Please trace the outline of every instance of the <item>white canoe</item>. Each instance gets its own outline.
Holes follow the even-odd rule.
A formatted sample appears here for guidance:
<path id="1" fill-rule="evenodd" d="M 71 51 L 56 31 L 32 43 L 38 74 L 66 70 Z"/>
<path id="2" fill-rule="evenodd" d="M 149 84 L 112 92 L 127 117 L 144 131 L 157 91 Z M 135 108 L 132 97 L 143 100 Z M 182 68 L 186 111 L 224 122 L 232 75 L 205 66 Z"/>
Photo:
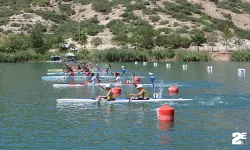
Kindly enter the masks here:
<path id="1" fill-rule="evenodd" d="M 62 75 L 67 74 L 69 73 L 63 72 L 48 72 L 47 75 Z M 74 74 L 77 75 L 82 75 L 85 73 L 83 72 L 74 71 Z M 95 74 L 100 72 L 92 72 L 90 73 L 95 73 Z"/>
<path id="2" fill-rule="evenodd" d="M 90 78 L 92 77 L 80 76 L 44 76 L 43 75 L 42 80 L 60 80 L 75 79 L 83 79 Z"/>
<path id="3" fill-rule="evenodd" d="M 163 99 L 157 99 L 151 98 L 147 100 L 130 100 L 127 98 L 117 98 L 117 99 L 113 101 L 101 100 L 100 101 L 102 103 L 138 103 L 155 102 L 179 102 L 188 101 L 192 101 L 192 99 L 181 99 L 183 98 L 175 99 L 167 99 L 161 98 Z M 94 103 L 99 101 L 97 100 L 96 100 L 92 98 L 86 98 L 72 99 L 68 98 L 70 99 L 57 99 L 57 102 L 60 103 Z"/>
<path id="4" fill-rule="evenodd" d="M 104 86 L 108 84 L 111 84 L 113 86 L 135 86 L 131 83 L 103 83 L 95 84 L 89 83 L 87 84 L 84 83 L 80 84 L 53 84 L 53 87 L 56 88 L 61 88 L 72 87 L 76 87 L 91 86 L 97 86 L 99 85 Z M 162 84 L 164 85 L 155 84 L 155 87 L 169 87 L 173 84 Z M 150 84 L 139 84 L 142 85 L 145 87 L 151 87 L 154 85 Z"/>

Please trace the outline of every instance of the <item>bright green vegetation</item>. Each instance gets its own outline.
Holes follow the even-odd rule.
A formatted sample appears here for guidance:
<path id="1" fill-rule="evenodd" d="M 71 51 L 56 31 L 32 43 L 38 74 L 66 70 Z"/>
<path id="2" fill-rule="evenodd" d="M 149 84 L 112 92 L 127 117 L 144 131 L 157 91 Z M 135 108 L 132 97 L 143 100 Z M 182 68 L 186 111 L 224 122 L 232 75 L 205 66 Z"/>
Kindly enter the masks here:
<path id="1" fill-rule="evenodd" d="M 208 53 L 199 51 L 186 51 L 180 50 L 176 52 L 176 58 L 180 61 L 207 61 L 211 60 L 210 55 Z"/>
<path id="2" fill-rule="evenodd" d="M 162 60 L 166 60 L 173 59 L 175 56 L 177 60 L 182 61 L 207 61 L 211 60 L 210 56 L 208 53 L 199 51 L 176 50 L 177 49 L 163 49 L 155 50 L 139 49 L 137 50 L 125 48 L 118 49 L 114 48 L 110 49 L 100 50 L 85 51 L 77 52 L 76 56 L 78 59 L 87 60 L 98 61 L 103 62 L 107 61 L 112 62 L 121 62 L 126 61 L 124 62 L 139 61 Z"/>
<path id="3" fill-rule="evenodd" d="M 232 61 L 250 61 L 250 50 L 242 50 L 240 51 L 235 51 L 231 53 L 230 58 Z"/>

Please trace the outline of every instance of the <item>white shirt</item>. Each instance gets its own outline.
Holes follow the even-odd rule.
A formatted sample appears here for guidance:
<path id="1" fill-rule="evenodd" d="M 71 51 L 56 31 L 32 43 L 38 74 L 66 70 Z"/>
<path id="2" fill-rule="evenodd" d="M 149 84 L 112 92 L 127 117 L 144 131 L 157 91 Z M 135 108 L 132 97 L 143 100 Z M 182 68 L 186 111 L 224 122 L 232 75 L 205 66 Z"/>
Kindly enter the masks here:
<path id="1" fill-rule="evenodd" d="M 93 76 L 91 80 L 92 80 L 92 84 L 97 84 L 98 83 L 97 80 L 96 76 Z"/>
<path id="2" fill-rule="evenodd" d="M 121 83 L 121 81 L 120 76 L 117 76 L 116 79 L 116 83 Z"/>

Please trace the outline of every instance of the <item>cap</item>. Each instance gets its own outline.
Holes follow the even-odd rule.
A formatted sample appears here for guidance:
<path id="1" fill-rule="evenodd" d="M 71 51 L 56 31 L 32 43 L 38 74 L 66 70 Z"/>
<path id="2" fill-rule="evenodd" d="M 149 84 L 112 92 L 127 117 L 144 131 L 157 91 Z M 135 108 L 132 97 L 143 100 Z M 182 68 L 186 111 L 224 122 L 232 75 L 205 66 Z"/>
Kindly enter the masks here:
<path id="1" fill-rule="evenodd" d="M 120 75 L 120 73 L 118 72 L 116 72 L 115 75 Z"/>
<path id="2" fill-rule="evenodd" d="M 149 75 L 153 75 L 153 73 L 149 72 Z"/>
<path id="3" fill-rule="evenodd" d="M 144 87 L 140 84 L 136 86 L 138 87 L 136 88 L 140 88 Z"/>
<path id="4" fill-rule="evenodd" d="M 105 66 L 107 66 L 106 64 Z"/>
<path id="5" fill-rule="evenodd" d="M 106 88 L 110 88 L 111 87 L 110 84 L 108 84 L 104 87 Z"/>
<path id="6" fill-rule="evenodd" d="M 124 68 L 124 66 L 120 66 L 123 68 Z"/>

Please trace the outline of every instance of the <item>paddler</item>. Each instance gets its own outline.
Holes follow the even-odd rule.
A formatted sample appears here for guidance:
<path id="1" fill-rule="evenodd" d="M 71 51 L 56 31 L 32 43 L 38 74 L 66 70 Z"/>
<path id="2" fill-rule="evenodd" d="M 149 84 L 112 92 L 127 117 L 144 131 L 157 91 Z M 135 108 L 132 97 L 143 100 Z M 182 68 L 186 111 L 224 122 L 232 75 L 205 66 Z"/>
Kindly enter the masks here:
<path id="1" fill-rule="evenodd" d="M 78 64 L 76 69 L 78 70 L 82 70 L 84 68 L 81 67 L 81 63 L 82 62 L 78 61 Z"/>
<path id="2" fill-rule="evenodd" d="M 138 91 L 139 89 L 139 93 L 138 94 L 134 94 L 130 93 L 131 99 L 144 100 L 150 99 L 148 97 L 147 91 L 143 88 L 144 87 L 140 84 L 136 85 L 137 84 L 133 82 L 133 83 L 137 89 Z"/>
<path id="3" fill-rule="evenodd" d="M 121 69 L 122 74 L 125 74 L 126 70 L 123 65 L 122 67 L 121 65 L 122 71 Z"/>
<path id="4" fill-rule="evenodd" d="M 98 80 L 93 72 L 92 74 L 91 72 L 91 77 L 93 77 L 89 80 L 86 81 L 88 82 L 92 82 L 92 84 L 98 84 Z"/>
<path id="5" fill-rule="evenodd" d="M 116 79 L 115 80 L 111 80 L 111 82 L 114 82 L 118 84 L 121 83 L 120 74 L 121 73 L 117 72 L 115 73 Z"/>
<path id="6" fill-rule="evenodd" d="M 104 72 L 108 73 L 108 69 L 109 69 L 108 65 L 105 65 L 105 71 Z"/>
<path id="7" fill-rule="evenodd" d="M 91 75 L 91 71 L 87 68 L 85 68 L 84 71 L 84 75 L 89 76 Z"/>
<path id="8" fill-rule="evenodd" d="M 68 76 L 74 76 L 74 72 L 72 68 L 70 67 L 68 68 L 66 74 L 67 72 Z M 68 75 L 68 73 L 69 73 L 69 74 Z"/>
<path id="9" fill-rule="evenodd" d="M 99 66 L 100 65 L 96 64 L 96 70 L 99 70 Z"/>
<path id="10" fill-rule="evenodd" d="M 103 99 L 110 101 L 115 100 L 113 96 L 113 92 L 112 91 L 111 86 L 112 85 L 108 84 L 104 87 L 103 87 L 99 85 L 99 87 L 100 87 L 107 91 L 107 95 L 103 96 L 99 96 L 94 99 L 98 100 L 105 100 Z"/>

